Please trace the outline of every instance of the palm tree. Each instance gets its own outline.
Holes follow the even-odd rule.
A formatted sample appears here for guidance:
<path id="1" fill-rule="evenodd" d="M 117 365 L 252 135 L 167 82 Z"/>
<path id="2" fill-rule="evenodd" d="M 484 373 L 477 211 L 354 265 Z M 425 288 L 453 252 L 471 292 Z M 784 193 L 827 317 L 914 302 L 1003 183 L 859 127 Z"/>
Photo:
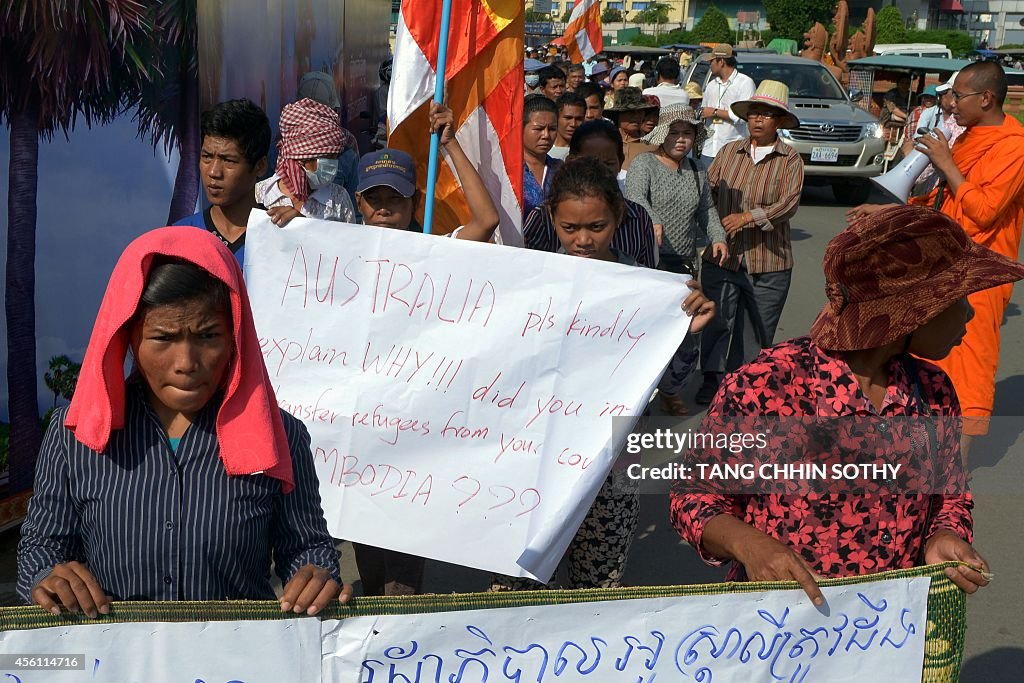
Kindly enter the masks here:
<path id="1" fill-rule="evenodd" d="M 35 276 L 37 168 L 40 137 L 49 140 L 58 129 L 67 136 L 81 115 L 88 126 L 105 123 L 122 113 L 137 95 L 137 89 L 125 85 L 135 84 L 146 68 L 132 46 L 145 41 L 152 28 L 149 10 L 137 0 L 6 0 L 0 7 L 0 119 L 9 124 L 11 155 L 9 173 L 7 254 L 5 300 L 8 341 L 7 377 L 10 420 L 10 491 L 15 492 L 30 488 L 41 437 L 38 407 L 34 303 Z"/>
<path id="2" fill-rule="evenodd" d="M 193 212 L 198 197 L 200 137 L 199 124 L 199 96 L 196 0 L 164 0 L 156 7 L 154 19 L 156 26 L 147 45 L 138 47 L 150 69 L 138 82 L 140 88 L 138 109 L 136 115 L 140 136 L 148 136 L 154 147 L 162 146 L 166 154 L 175 146 L 179 152 L 179 161 L 167 221 L 169 225 Z"/>

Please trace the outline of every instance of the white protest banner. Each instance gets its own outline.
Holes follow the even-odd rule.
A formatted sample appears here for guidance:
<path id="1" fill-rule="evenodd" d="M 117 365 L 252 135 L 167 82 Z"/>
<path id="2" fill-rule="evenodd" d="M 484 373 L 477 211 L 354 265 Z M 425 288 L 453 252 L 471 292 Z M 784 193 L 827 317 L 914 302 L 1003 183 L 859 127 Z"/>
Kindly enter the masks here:
<path id="1" fill-rule="evenodd" d="M 827 605 L 815 609 L 801 589 L 617 600 L 318 620 L 314 618 L 261 621 L 111 623 L 0 632 L 0 679 L 12 683 L 275 683 L 283 681 L 349 683 L 515 681 L 519 683 L 572 682 L 769 681 L 803 682 L 921 681 L 927 632 L 932 626 L 942 639 L 954 638 L 945 625 L 928 623 L 929 576 L 822 586 Z M 74 670 L 41 670 L 41 659 L 76 659 Z M 936 652 L 950 641 L 938 640 Z"/>
<path id="2" fill-rule="evenodd" d="M 665 365 L 686 333 L 690 320 L 679 307 L 688 290 L 681 277 L 664 272 L 468 241 L 299 218 L 279 230 L 261 211 L 252 212 L 247 232 L 246 278 L 264 358 L 281 407 L 303 420 L 309 429 L 329 528 L 336 537 L 510 575 L 549 579 L 613 463 L 612 417 L 640 415 Z"/>
<path id="3" fill-rule="evenodd" d="M 5 683 L 247 683 L 294 681 L 321 681 L 321 624 L 317 619 L 297 619 L 275 621 L 225 621 L 169 623 L 114 623 L 81 625 L 0 632 L 0 679 Z"/>
<path id="4" fill-rule="evenodd" d="M 920 682 L 923 667 L 929 578 L 916 578 L 821 588 L 827 604 L 820 610 L 812 605 L 803 590 L 795 590 L 611 601 L 428 614 L 354 618 L 337 621 L 325 633 L 323 679 L 343 683 L 389 683 L 393 681 L 484 681 L 489 680 L 582 682 L 759 681 L 854 683 L 865 681 Z"/>

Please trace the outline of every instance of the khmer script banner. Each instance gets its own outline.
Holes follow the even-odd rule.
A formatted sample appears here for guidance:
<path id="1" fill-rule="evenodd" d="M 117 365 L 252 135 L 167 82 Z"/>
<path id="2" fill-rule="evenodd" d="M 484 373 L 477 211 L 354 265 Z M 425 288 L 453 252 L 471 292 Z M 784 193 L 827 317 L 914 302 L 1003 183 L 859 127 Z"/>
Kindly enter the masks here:
<path id="1" fill-rule="evenodd" d="M 726 681 L 849 682 L 872 681 L 921 682 L 926 636 L 950 637 L 943 624 L 928 624 L 929 577 L 921 576 L 822 587 L 827 605 L 816 609 L 800 589 L 590 602 L 320 620 L 313 618 L 260 621 L 107 623 L 0 631 L 0 678 L 13 683 L 179 683 L 279 683 L 283 681 L 352 683 L 517 681 L 523 683 Z M 62 660 L 67 666 L 43 669 L 38 662 Z M 481 605 L 496 601 L 493 595 L 480 598 Z"/>

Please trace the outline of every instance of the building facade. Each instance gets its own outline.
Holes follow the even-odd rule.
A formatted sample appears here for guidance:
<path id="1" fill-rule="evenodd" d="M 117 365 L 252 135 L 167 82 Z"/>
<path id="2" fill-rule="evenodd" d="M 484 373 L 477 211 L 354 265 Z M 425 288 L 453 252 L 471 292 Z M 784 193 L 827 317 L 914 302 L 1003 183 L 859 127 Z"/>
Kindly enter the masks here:
<path id="1" fill-rule="evenodd" d="M 989 48 L 996 48 L 1007 44 L 1018 45 L 1024 44 L 1024 1 L 997 0 L 972 2 L 971 0 L 961 0 L 964 10 L 961 16 L 961 30 L 965 30 L 975 36 L 977 41 L 985 40 Z"/>
<path id="2" fill-rule="evenodd" d="M 633 20 L 634 15 L 647 9 L 653 4 L 655 4 L 654 0 L 601 0 L 602 10 L 613 9 L 620 11 L 627 21 Z M 667 25 L 682 25 L 688 13 L 691 0 L 659 0 L 660 4 L 669 5 Z M 571 11 L 575 0 L 550 0 L 550 14 L 555 21 L 560 20 L 567 11 Z M 547 0 L 536 3 L 537 11 L 542 11 L 544 6 L 548 4 Z M 534 8 L 535 4 L 530 0 L 526 4 L 528 9 Z"/>
<path id="3" fill-rule="evenodd" d="M 909 30 L 944 29 L 963 31 L 972 35 L 977 43 L 993 48 L 1008 44 L 1024 44 L 1024 0 L 848 0 L 851 22 L 855 25 L 862 23 L 869 8 L 879 11 L 886 6 L 892 5 L 898 8 Z M 760 12 L 757 30 L 769 29 L 762 3 L 749 0 L 660 0 L 669 7 L 667 28 L 683 27 L 691 30 L 712 4 L 726 14 L 735 29 L 737 17 L 743 13 Z M 653 0 L 601 0 L 602 9 L 616 9 L 622 13 L 626 22 L 632 22 L 636 14 L 645 10 L 654 4 Z M 542 9 L 550 2 L 550 14 L 557 23 L 573 6 L 575 0 L 541 0 L 537 8 Z M 612 22 L 605 30 L 610 31 L 620 27 Z M 533 9 L 533 0 L 527 0 L 527 9 Z"/>

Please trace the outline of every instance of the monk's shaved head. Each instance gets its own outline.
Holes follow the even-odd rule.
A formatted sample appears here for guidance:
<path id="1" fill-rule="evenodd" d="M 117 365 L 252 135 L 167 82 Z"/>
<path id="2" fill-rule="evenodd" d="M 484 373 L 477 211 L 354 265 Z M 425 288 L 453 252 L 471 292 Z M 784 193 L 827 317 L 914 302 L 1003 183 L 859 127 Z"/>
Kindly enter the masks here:
<path id="1" fill-rule="evenodd" d="M 997 63 L 989 61 L 979 61 L 971 64 L 961 70 L 958 80 L 962 77 L 967 77 L 971 91 L 991 91 L 997 103 L 1002 106 L 1006 100 L 1008 86 L 1006 76 L 1002 67 Z"/>

